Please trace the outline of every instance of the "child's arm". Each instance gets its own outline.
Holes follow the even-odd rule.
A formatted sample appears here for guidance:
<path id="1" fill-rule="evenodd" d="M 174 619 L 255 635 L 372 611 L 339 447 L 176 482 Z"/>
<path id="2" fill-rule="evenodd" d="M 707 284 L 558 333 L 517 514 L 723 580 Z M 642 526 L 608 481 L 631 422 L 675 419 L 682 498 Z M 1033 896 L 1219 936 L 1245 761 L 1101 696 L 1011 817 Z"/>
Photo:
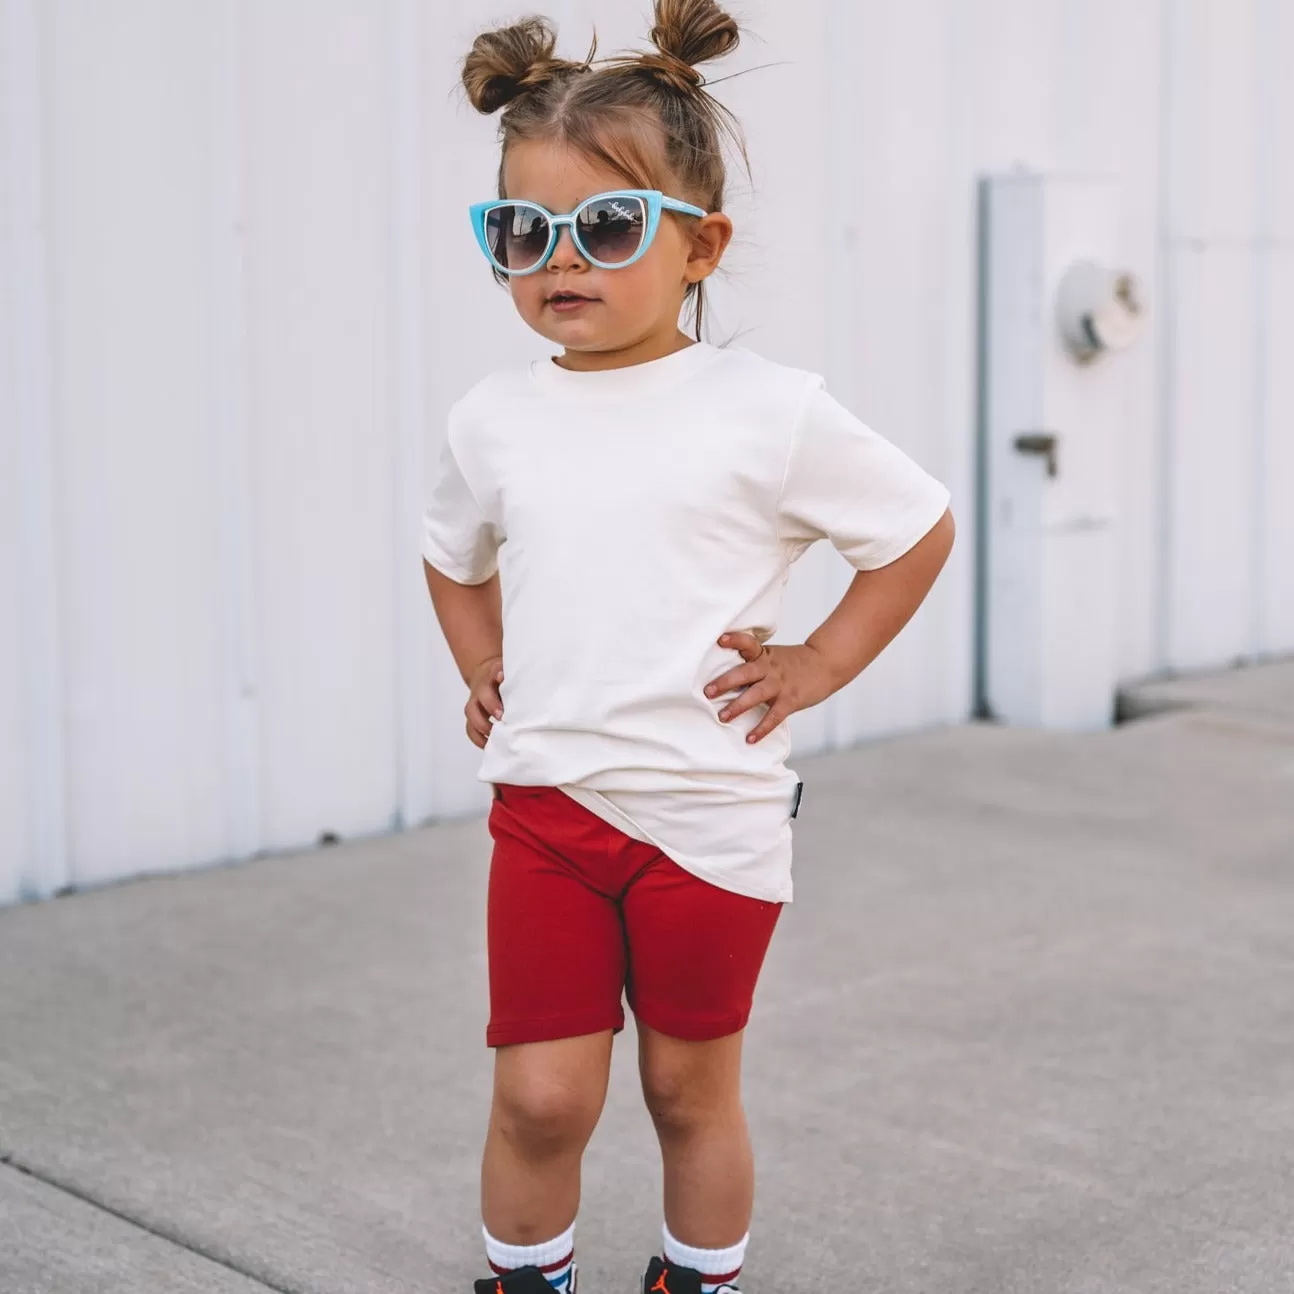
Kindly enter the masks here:
<path id="1" fill-rule="evenodd" d="M 500 580 L 498 571 L 479 585 L 458 584 L 424 560 L 425 577 L 437 617 L 460 674 L 469 687 L 469 697 L 466 707 L 468 735 L 478 747 L 484 747 L 489 734 L 489 717 L 502 718 L 502 708 L 498 685 L 503 680 L 502 661 L 502 613 Z"/>
<path id="2" fill-rule="evenodd" d="M 933 528 L 903 556 L 883 567 L 858 572 L 835 610 L 802 646 L 763 645 L 751 634 L 733 630 L 719 638 L 719 645 L 739 650 L 745 662 L 720 676 L 707 686 L 707 695 L 718 696 L 739 688 L 746 689 L 719 713 L 725 722 L 758 704 L 768 704 L 768 711 L 748 737 L 748 741 L 758 741 L 793 713 L 817 705 L 856 678 L 900 632 L 924 600 L 951 551 L 955 530 L 952 514 L 947 510 Z"/>
<path id="3" fill-rule="evenodd" d="M 947 510 L 926 536 L 898 560 L 878 569 L 858 571 L 838 606 L 821 626 L 808 637 L 804 645 L 819 652 L 831 688 L 821 699 L 825 699 L 857 677 L 890 644 L 919 608 L 946 562 L 954 543 L 955 527 L 952 512 Z"/>

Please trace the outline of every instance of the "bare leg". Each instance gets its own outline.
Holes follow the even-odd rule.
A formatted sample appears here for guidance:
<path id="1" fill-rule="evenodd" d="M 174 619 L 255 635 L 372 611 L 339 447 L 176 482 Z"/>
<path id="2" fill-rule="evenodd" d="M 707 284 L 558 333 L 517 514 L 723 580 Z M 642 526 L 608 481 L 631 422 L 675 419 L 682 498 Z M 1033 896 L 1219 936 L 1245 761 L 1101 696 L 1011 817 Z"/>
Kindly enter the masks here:
<path id="1" fill-rule="evenodd" d="M 606 1097 L 613 1034 L 609 1031 L 550 1042 L 496 1048 L 493 1103 L 482 1164 L 482 1217 L 489 1233 L 504 1244 L 537 1245 L 562 1234 L 572 1223 L 578 1211 L 582 1154 L 599 1118 Z"/>
<path id="2" fill-rule="evenodd" d="M 723 1249 L 739 1243 L 748 1230 L 753 1201 L 754 1179 L 753 1155 L 740 1094 L 742 1032 L 709 1042 L 689 1042 L 658 1033 L 639 1022 L 639 1060 L 645 1101 L 656 1128 L 663 1160 L 665 1219 L 671 1234 L 683 1244 L 704 1249 Z"/>

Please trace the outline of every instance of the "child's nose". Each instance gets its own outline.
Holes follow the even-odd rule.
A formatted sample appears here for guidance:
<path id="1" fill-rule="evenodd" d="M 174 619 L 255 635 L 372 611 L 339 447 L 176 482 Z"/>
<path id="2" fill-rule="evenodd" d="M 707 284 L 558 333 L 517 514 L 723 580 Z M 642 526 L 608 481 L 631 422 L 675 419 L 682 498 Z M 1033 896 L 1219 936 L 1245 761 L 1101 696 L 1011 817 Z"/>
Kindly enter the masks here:
<path id="1" fill-rule="evenodd" d="M 557 270 L 584 264 L 584 259 L 574 241 L 569 226 L 564 226 L 559 229 L 557 239 L 548 262 L 548 267 Z"/>

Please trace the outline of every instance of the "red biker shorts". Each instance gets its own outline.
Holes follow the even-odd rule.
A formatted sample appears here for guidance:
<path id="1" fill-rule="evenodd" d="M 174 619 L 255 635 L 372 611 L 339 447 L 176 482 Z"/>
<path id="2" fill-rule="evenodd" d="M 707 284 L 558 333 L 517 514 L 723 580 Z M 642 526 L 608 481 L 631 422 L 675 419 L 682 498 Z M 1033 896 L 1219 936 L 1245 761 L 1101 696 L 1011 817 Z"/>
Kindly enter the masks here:
<path id="1" fill-rule="evenodd" d="M 554 787 L 497 785 L 487 825 L 494 842 L 489 880 L 487 917 L 490 999 L 487 1045 L 493 1047 L 571 1037 L 624 1028 L 623 994 L 640 1022 L 662 1033 L 685 1040 L 714 1040 L 746 1026 L 759 973 L 782 905 L 726 891 L 687 872 L 652 845 L 633 839 Z"/>

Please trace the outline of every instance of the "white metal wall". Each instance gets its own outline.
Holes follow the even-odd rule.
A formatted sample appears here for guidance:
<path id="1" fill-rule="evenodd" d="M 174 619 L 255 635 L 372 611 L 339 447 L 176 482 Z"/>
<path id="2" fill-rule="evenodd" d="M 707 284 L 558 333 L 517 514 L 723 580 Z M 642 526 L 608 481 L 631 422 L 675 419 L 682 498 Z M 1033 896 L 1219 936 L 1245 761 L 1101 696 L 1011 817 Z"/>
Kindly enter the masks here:
<path id="1" fill-rule="evenodd" d="M 478 264 L 463 209 L 492 190 L 495 122 L 475 116 L 455 92 L 456 66 L 476 29 L 513 11 L 476 0 L 116 0 L 0 0 L 0 842 L 0 899 L 312 843 L 325 830 L 351 836 L 484 807 L 475 751 L 462 733 L 462 690 L 422 589 L 416 514 L 449 402 L 487 369 L 535 354 L 535 344 Z M 1134 435 L 1122 449 L 1122 668 L 1126 677 L 1294 646 L 1294 522 L 1281 501 L 1294 489 L 1294 381 L 1282 359 L 1294 342 L 1294 98 L 1282 70 L 1294 53 L 1294 16 L 1283 0 L 846 0 L 749 1 L 750 36 L 731 69 L 773 63 L 720 88 L 749 132 L 755 188 L 733 176 L 739 235 L 714 311 L 715 335 L 826 373 L 836 393 L 951 485 L 963 537 L 944 578 L 903 639 L 847 691 L 792 721 L 799 752 L 965 717 L 972 702 L 976 176 L 1014 166 L 1114 173 L 1124 184 L 1126 260 L 1150 281 L 1157 327 L 1127 367 Z M 595 19 L 604 51 L 641 40 L 647 0 L 547 3 L 571 53 L 584 52 Z M 826 544 L 796 566 L 781 637 L 803 636 L 827 614 L 851 573 Z"/>
<path id="2" fill-rule="evenodd" d="M 1294 7 L 1282 0 L 1224 3 L 1196 0 L 1173 6 L 1166 32 L 1168 83 L 1167 179 L 1163 211 L 1165 308 L 1171 320 L 1164 358 L 1163 452 L 1165 577 L 1161 594 L 1161 658 L 1170 665 L 1189 669 L 1294 647 L 1294 512 L 1288 504 L 1294 484 L 1294 391 L 1289 360 L 1294 351 L 1294 90 L 1288 72 L 1294 48 Z"/>

